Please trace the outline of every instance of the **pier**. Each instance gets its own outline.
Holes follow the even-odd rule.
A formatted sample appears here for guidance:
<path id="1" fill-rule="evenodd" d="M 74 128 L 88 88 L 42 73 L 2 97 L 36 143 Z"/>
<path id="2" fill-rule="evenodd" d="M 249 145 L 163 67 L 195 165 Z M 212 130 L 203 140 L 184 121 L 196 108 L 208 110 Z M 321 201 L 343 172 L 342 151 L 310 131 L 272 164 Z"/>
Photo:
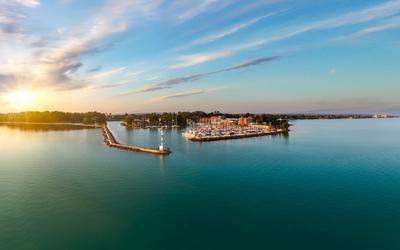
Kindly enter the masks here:
<path id="1" fill-rule="evenodd" d="M 209 136 L 199 137 L 195 137 L 189 138 L 189 140 L 194 141 L 202 142 L 203 141 L 213 141 L 224 140 L 237 139 L 246 138 L 263 136 L 280 134 L 289 132 L 287 131 L 271 131 L 267 132 L 263 132 L 251 134 L 243 134 L 223 135 Z"/>
<path id="2" fill-rule="evenodd" d="M 167 155 L 171 153 L 170 149 L 164 147 L 163 142 L 163 136 L 162 134 L 161 140 L 161 144 L 159 148 L 147 148 L 122 144 L 117 141 L 112 133 L 107 126 L 108 125 L 103 125 L 102 130 L 103 128 L 103 132 L 104 140 L 105 142 L 108 146 L 125 150 L 129 150 L 131 151 L 148 153 L 160 155 Z"/>
<path id="3" fill-rule="evenodd" d="M 225 140 L 246 138 L 271 135 L 287 133 L 289 132 L 289 129 L 280 129 L 268 127 L 260 126 L 262 127 L 251 127 L 237 126 L 233 126 L 222 128 L 215 128 L 207 126 L 203 126 L 198 128 L 190 129 L 182 133 L 182 136 L 192 141 L 196 141 L 200 142 L 205 141 L 212 141 Z"/>

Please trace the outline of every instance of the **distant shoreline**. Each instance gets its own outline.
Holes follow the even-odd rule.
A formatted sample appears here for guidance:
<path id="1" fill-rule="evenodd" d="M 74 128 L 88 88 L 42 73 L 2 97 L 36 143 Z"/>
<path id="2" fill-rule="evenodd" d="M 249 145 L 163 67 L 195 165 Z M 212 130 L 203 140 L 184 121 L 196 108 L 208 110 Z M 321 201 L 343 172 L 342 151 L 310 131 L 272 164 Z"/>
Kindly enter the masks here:
<path id="1" fill-rule="evenodd" d="M 0 121 L 0 124 L 20 125 L 60 125 L 60 126 L 62 125 L 86 127 L 95 128 L 102 128 L 103 125 L 101 124 L 92 124 L 74 123 L 61 123 L 57 122 L 53 123 L 47 122 L 4 122 Z"/>
<path id="2" fill-rule="evenodd" d="M 400 116 L 391 116 L 387 117 L 378 118 L 370 117 L 344 117 L 326 118 L 299 118 L 287 119 L 292 121 L 301 120 L 359 120 L 376 119 L 376 120 L 383 119 L 393 119 L 400 118 Z M 140 129 L 143 127 L 136 127 L 124 124 L 125 123 L 121 123 L 121 125 L 126 127 L 129 128 Z M 113 120 L 108 120 L 108 122 L 123 122 L 123 119 L 111 119 Z"/>

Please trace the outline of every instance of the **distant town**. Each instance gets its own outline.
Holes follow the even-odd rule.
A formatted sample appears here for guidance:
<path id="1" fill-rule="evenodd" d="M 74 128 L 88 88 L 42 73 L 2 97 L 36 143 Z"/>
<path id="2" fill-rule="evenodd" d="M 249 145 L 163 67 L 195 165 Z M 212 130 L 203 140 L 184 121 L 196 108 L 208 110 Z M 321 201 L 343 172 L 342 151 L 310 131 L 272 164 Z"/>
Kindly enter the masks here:
<path id="1" fill-rule="evenodd" d="M 177 112 L 126 114 L 117 114 L 94 112 L 77 113 L 56 111 L 28 111 L 26 112 L 17 112 L 0 114 L 0 122 L 43 123 L 74 123 L 93 124 L 95 123 L 102 124 L 108 121 L 122 121 L 125 126 L 141 128 L 158 127 L 187 127 L 199 123 L 215 122 L 217 120 L 225 123 L 243 125 L 252 123 L 261 124 L 280 125 L 282 120 L 296 120 L 319 119 L 356 119 L 379 118 L 395 118 L 400 116 L 381 114 L 256 114 L 248 113 L 240 114 L 222 113 L 218 111 L 208 113 L 200 111 L 192 112 Z"/>
<path id="2" fill-rule="evenodd" d="M 253 116 L 242 116 L 238 118 L 228 118 L 224 116 L 213 116 L 209 117 L 205 117 L 199 118 L 197 122 L 190 121 L 189 129 L 182 133 L 182 136 L 193 141 L 211 141 L 220 140 L 235 139 L 268 135 L 285 133 L 289 133 L 289 124 L 288 120 L 279 118 L 275 120 L 271 120 L 268 122 L 260 118 L 258 122 Z"/>
<path id="3" fill-rule="evenodd" d="M 106 117 L 108 121 L 122 121 L 125 126 L 132 128 L 146 128 L 169 127 L 190 127 L 197 124 L 212 123 L 222 123 L 226 125 L 248 125 L 253 124 L 278 126 L 282 125 L 282 120 L 302 120 L 325 119 L 357 119 L 380 118 L 393 118 L 398 116 L 387 115 L 383 114 L 256 114 L 248 113 L 240 114 L 224 113 L 217 111 L 209 113 L 199 111 L 194 112 L 175 112 L 153 113 L 123 114 L 113 114 L 109 113 Z"/>
<path id="4" fill-rule="evenodd" d="M 210 141 L 242 138 L 276 134 L 288 134 L 290 125 L 289 120 L 308 119 L 355 119 L 378 118 L 388 118 L 389 116 L 380 114 L 368 115 L 362 115 L 358 114 L 352 115 L 317 115 L 295 114 L 233 114 L 217 112 L 207 113 L 199 111 L 195 112 L 161 113 L 135 114 L 115 115 L 109 114 L 107 117 L 108 120 L 122 120 L 122 125 L 128 128 L 136 128 L 149 129 L 186 127 L 188 129 L 182 133 L 182 136 L 193 141 Z"/>
<path id="5" fill-rule="evenodd" d="M 103 128 L 103 132 L 107 145 L 124 149 L 161 154 L 170 154 L 169 148 L 164 148 L 162 134 L 160 149 L 150 149 L 133 146 L 124 145 L 117 142 L 107 127 L 107 121 L 120 121 L 122 126 L 124 126 L 128 129 L 158 129 L 187 128 L 182 132 L 182 136 L 193 141 L 211 141 L 243 138 L 276 134 L 289 134 L 291 124 L 288 122 L 292 120 L 317 119 L 343 119 L 392 118 L 396 117 L 383 114 L 374 114 L 370 115 L 360 114 L 250 114 L 252 113 L 240 114 L 222 113 L 218 111 L 208 113 L 200 111 L 192 112 L 174 112 L 135 114 L 107 114 L 98 112 L 76 113 L 72 113 L 56 111 L 45 111 L 43 112 L 36 111 L 32 112 L 27 112 L 0 114 L 0 124 L 6 124 L 9 126 L 15 126 L 19 124 L 43 124 L 75 125 L 83 127 Z"/>

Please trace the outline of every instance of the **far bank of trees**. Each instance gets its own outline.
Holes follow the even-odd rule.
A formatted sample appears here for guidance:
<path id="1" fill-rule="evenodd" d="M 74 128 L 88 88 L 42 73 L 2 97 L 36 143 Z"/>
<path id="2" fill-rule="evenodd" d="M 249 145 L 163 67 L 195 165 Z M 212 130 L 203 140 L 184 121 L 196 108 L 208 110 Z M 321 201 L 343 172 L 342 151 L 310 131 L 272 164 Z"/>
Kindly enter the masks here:
<path id="1" fill-rule="evenodd" d="M 106 121 L 106 115 L 102 113 L 97 112 L 75 113 L 64 112 L 54 111 L 49 111 L 39 112 L 34 111 L 30 112 L 24 112 L 16 113 L 0 114 L 0 122 L 29 122 L 36 123 L 34 122 L 41 123 L 74 123 L 95 124 L 93 123 L 104 124 Z"/>
<path id="2" fill-rule="evenodd" d="M 156 126 L 168 126 L 177 125 L 181 127 L 185 127 L 189 125 L 190 122 L 196 123 L 199 122 L 200 118 L 205 118 L 215 116 L 221 116 L 229 118 L 251 117 L 254 122 L 261 124 L 263 123 L 270 124 L 276 127 L 288 128 L 289 124 L 287 118 L 281 115 L 269 114 L 253 114 L 249 113 L 243 114 L 239 114 L 223 113 L 216 111 L 209 113 L 199 111 L 193 112 L 172 112 L 156 113 L 134 114 L 126 114 L 119 117 L 125 124 L 133 127 Z M 117 116 L 113 116 L 114 120 L 118 118 Z"/>
<path id="3" fill-rule="evenodd" d="M 153 113 L 112 115 L 107 118 L 110 120 L 122 120 L 127 124 L 133 124 L 134 127 L 167 125 L 165 126 L 177 125 L 184 127 L 188 126 L 188 122 L 198 122 L 200 118 L 203 118 L 215 116 L 222 116 L 228 118 L 251 117 L 254 122 L 261 124 L 263 123 L 270 124 L 277 127 L 287 128 L 289 125 L 288 120 L 302 120 L 325 119 L 347 119 L 351 118 L 356 119 L 361 119 L 372 118 L 374 115 L 362 114 L 265 114 L 243 113 L 224 113 L 217 111 L 208 113 L 200 111 L 196 111 L 194 112 L 175 112 Z"/>

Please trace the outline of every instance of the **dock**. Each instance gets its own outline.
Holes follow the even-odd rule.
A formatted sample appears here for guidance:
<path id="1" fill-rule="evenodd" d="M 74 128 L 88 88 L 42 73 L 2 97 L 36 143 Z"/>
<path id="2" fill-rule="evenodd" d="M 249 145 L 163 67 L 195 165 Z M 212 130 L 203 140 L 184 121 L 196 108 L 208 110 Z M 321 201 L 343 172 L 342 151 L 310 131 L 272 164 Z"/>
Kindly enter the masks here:
<path id="1" fill-rule="evenodd" d="M 281 134 L 289 133 L 289 129 L 272 128 L 268 127 L 269 128 L 259 127 L 253 127 L 235 126 L 220 128 L 215 128 L 207 126 L 203 126 L 198 128 L 190 129 L 182 133 L 182 136 L 192 141 L 202 142 L 203 141 L 212 141 L 225 140 L 246 138 L 263 136 Z"/>
<path id="2" fill-rule="evenodd" d="M 101 128 L 102 126 L 103 125 L 97 124 L 93 124 L 75 123 L 66 123 L 60 122 L 62 123 L 41 122 L 0 122 L 0 124 L 11 125 L 44 125 L 65 126 L 74 126 L 88 128 Z"/>
<path id="3" fill-rule="evenodd" d="M 167 148 L 164 148 L 163 145 L 158 148 L 148 148 L 136 146 L 133 146 L 122 144 L 117 141 L 112 133 L 106 124 L 102 127 L 103 131 L 104 141 L 108 146 L 125 150 L 129 150 L 131 151 L 147 153 L 159 155 L 167 155 L 171 153 L 171 150 Z"/>
<path id="4" fill-rule="evenodd" d="M 287 131 L 269 131 L 271 132 L 266 132 L 254 134 L 241 134 L 218 136 L 213 136 L 197 137 L 189 138 L 189 140 L 194 141 L 200 142 L 209 141 L 230 140 L 233 139 L 238 139 L 256 137 L 271 135 L 273 135 L 285 133 L 289 132 Z"/>

